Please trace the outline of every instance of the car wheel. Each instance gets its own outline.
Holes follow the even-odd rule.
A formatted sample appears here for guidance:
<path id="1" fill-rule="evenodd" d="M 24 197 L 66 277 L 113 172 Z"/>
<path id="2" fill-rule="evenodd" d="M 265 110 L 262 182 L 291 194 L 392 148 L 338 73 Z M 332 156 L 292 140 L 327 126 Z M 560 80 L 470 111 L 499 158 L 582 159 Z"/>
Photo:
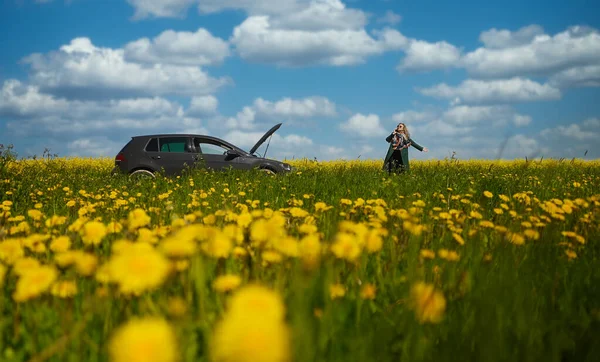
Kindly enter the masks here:
<path id="1" fill-rule="evenodd" d="M 272 170 L 268 168 L 261 168 L 260 171 L 267 175 L 275 175 L 276 173 Z"/>
<path id="2" fill-rule="evenodd" d="M 152 172 L 148 170 L 144 169 L 134 170 L 130 175 L 130 179 L 136 180 L 151 179 L 155 178 L 155 174 Z"/>

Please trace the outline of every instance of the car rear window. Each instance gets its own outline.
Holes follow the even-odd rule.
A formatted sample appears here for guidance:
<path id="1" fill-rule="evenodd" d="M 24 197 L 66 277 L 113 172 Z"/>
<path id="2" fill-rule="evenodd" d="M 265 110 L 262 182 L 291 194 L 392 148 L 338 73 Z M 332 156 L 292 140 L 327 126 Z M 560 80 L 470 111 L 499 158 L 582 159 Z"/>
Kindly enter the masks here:
<path id="1" fill-rule="evenodd" d="M 146 146 L 145 151 L 150 152 L 158 152 L 159 149 L 158 144 L 158 139 L 156 138 L 152 138 L 148 143 Z"/>
<path id="2" fill-rule="evenodd" d="M 170 137 L 166 138 L 160 138 L 160 151 L 163 152 L 181 152 L 181 153 L 185 152 L 185 147 L 187 139 L 184 137 Z"/>

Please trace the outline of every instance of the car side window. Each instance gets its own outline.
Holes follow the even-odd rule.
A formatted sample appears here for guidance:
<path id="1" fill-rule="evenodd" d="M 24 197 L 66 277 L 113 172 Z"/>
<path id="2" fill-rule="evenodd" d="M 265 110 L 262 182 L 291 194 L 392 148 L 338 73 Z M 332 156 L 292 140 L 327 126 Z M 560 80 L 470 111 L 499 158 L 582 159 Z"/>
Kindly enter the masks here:
<path id="1" fill-rule="evenodd" d="M 206 140 L 195 138 L 194 140 L 194 144 L 197 150 L 203 154 L 212 155 L 223 155 L 226 151 L 230 149 L 230 148 Z"/>
<path id="2" fill-rule="evenodd" d="M 145 151 L 148 152 L 158 152 L 159 149 L 158 144 L 158 139 L 156 138 L 152 138 L 148 143 L 146 146 Z"/>
<path id="3" fill-rule="evenodd" d="M 160 139 L 160 152 L 173 152 L 182 153 L 186 152 L 186 148 L 187 138 L 185 137 L 166 137 Z"/>

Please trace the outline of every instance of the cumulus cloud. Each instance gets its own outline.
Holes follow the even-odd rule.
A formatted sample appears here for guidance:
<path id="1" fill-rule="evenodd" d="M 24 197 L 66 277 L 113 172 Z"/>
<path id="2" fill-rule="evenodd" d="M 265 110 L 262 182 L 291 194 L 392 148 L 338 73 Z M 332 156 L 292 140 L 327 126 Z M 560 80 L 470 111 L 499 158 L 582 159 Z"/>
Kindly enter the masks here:
<path id="1" fill-rule="evenodd" d="M 198 2 L 198 0 L 127 0 L 128 3 L 133 6 L 135 10 L 134 19 L 141 19 L 151 17 L 182 17 L 193 4 Z"/>
<path id="2" fill-rule="evenodd" d="M 194 116 L 203 116 L 217 113 L 218 104 L 218 100 L 215 96 L 211 95 L 204 96 L 200 96 L 194 97 L 190 100 L 190 106 L 188 109 L 186 114 Z"/>
<path id="3" fill-rule="evenodd" d="M 395 25 L 399 23 L 402 19 L 402 17 L 394 12 L 390 10 L 388 10 L 384 15 L 377 19 L 377 23 L 387 23 L 393 25 Z"/>
<path id="4" fill-rule="evenodd" d="M 91 133 L 96 137 L 108 137 L 115 134 L 128 135 L 151 132 L 179 132 L 194 133 L 206 131 L 199 118 L 189 115 L 179 103 L 158 97 L 100 100 L 73 100 L 59 97 L 41 92 L 38 86 L 23 84 L 15 79 L 5 81 L 0 92 L 0 115 L 5 121 L 7 135 L 22 137 L 45 137 L 49 135 L 60 139 L 89 138 Z"/>
<path id="5" fill-rule="evenodd" d="M 307 0 L 280 0 L 276 1 L 268 0 L 254 0 L 250 1 L 246 0 L 200 0 L 198 7 L 201 13 L 213 13 L 228 10 L 242 10 L 250 14 L 278 14 L 287 13 L 300 10 L 311 2 Z"/>
<path id="6" fill-rule="evenodd" d="M 499 29 L 493 28 L 487 31 L 482 32 L 479 38 L 482 43 L 484 43 L 485 47 L 491 49 L 501 49 L 529 44 L 536 36 L 545 34 L 541 26 L 534 24 L 520 28 L 520 29 L 514 32 L 506 29 Z"/>
<path id="7" fill-rule="evenodd" d="M 485 44 L 493 47 L 482 47 L 465 55 L 462 60 L 462 64 L 472 76 L 483 77 L 505 77 L 539 75 L 548 75 L 578 66 L 599 64 L 600 44 L 600 35 L 597 30 L 582 26 L 574 26 L 553 36 L 539 33 L 540 29 L 534 27 L 512 33 L 506 30 L 501 32 L 495 31 L 482 34 Z"/>
<path id="8" fill-rule="evenodd" d="M 269 101 L 262 98 L 257 98 L 251 106 L 246 106 L 234 117 L 230 117 L 224 124 L 229 128 L 253 129 L 255 126 L 255 120 L 263 120 L 278 121 L 284 119 L 292 120 L 299 119 L 307 119 L 315 117 L 332 117 L 337 114 L 335 103 L 324 97 L 315 96 L 299 99 L 294 99 L 287 97 L 275 102 Z"/>
<path id="9" fill-rule="evenodd" d="M 574 123 L 567 125 L 561 125 L 551 128 L 547 128 L 541 131 L 540 134 L 547 139 L 557 141 L 568 139 L 578 141 L 596 140 L 600 138 L 600 120 L 597 118 L 591 118 L 579 123 Z"/>
<path id="10" fill-rule="evenodd" d="M 409 41 L 408 45 L 405 49 L 406 55 L 396 69 L 400 71 L 425 71 L 457 66 L 461 56 L 461 51 L 456 47 L 444 41 L 432 43 L 414 39 Z"/>
<path id="11" fill-rule="evenodd" d="M 130 61 L 155 64 L 156 63 L 182 65 L 213 65 L 220 64 L 230 53 L 229 45 L 226 41 L 214 36 L 205 29 L 201 28 L 194 32 L 188 32 L 184 31 L 178 32 L 171 30 L 166 30 L 151 40 L 147 38 L 143 38 L 129 43 L 124 47 L 124 57 L 126 61 Z"/>
<path id="12" fill-rule="evenodd" d="M 409 111 L 399 112 L 392 116 L 392 120 L 396 123 L 419 123 L 425 121 L 431 120 L 436 117 L 435 113 L 430 111 L 424 111 L 422 112 L 410 110 Z"/>
<path id="13" fill-rule="evenodd" d="M 230 40 L 242 58 L 249 61 L 263 63 L 270 63 L 282 66 L 327 65 L 339 66 L 359 64 L 364 62 L 368 56 L 381 54 L 388 50 L 399 49 L 399 45 L 404 37 L 394 29 L 386 29 L 376 33 L 375 38 L 371 37 L 364 29 L 328 29 L 315 31 L 278 28 L 273 26 L 268 16 L 251 16 L 234 29 L 233 35 Z"/>
<path id="14" fill-rule="evenodd" d="M 155 64 L 146 65 L 130 62 L 125 59 L 123 49 L 102 48 L 94 46 L 89 38 L 75 38 L 67 45 L 62 46 L 59 51 L 52 52 L 48 54 L 32 54 L 22 61 L 31 67 L 30 81 L 44 90 L 58 94 L 67 94 L 71 97 L 101 97 L 108 98 L 138 96 L 156 96 L 168 94 L 175 94 L 191 96 L 211 93 L 230 82 L 226 77 L 217 79 L 210 76 L 199 67 Z"/>
<path id="15" fill-rule="evenodd" d="M 573 87 L 600 87 L 600 64 L 597 65 L 591 65 L 571 68 L 557 73 L 551 76 L 548 82 L 554 86 L 562 88 Z"/>
<path id="16" fill-rule="evenodd" d="M 453 87 L 443 83 L 429 88 L 419 89 L 420 94 L 437 98 L 452 100 L 455 104 L 462 103 L 500 103 L 523 102 L 551 100 L 555 100 L 561 98 L 561 93 L 559 89 L 555 88 L 549 84 L 541 84 L 531 80 L 522 78 L 515 77 L 510 79 L 492 80 L 476 80 L 470 79 L 463 81 L 460 85 Z"/>
<path id="17" fill-rule="evenodd" d="M 451 107 L 442 114 L 442 120 L 458 126 L 468 126 L 483 123 L 495 126 L 503 126 L 510 123 L 519 127 L 528 125 L 532 120 L 530 116 L 518 114 L 514 109 L 506 105 L 500 106 L 469 106 L 462 105 Z"/>
<path id="18" fill-rule="evenodd" d="M 374 114 L 365 115 L 358 113 L 349 118 L 346 122 L 340 124 L 340 129 L 345 132 L 362 137 L 375 137 L 384 135 L 386 132 L 382 126 L 378 115 Z"/>

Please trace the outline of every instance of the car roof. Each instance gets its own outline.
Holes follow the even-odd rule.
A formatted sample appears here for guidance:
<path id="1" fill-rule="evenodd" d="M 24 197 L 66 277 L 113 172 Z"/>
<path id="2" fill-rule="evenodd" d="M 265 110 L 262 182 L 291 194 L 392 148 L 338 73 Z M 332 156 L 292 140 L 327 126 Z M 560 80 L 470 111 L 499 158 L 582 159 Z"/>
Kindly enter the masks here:
<path id="1" fill-rule="evenodd" d="M 140 135 L 134 136 L 131 138 L 141 138 L 160 137 L 202 137 L 206 138 L 219 139 L 219 138 L 212 136 L 197 134 L 178 134 L 172 133 L 174 134 L 160 134 Z"/>

